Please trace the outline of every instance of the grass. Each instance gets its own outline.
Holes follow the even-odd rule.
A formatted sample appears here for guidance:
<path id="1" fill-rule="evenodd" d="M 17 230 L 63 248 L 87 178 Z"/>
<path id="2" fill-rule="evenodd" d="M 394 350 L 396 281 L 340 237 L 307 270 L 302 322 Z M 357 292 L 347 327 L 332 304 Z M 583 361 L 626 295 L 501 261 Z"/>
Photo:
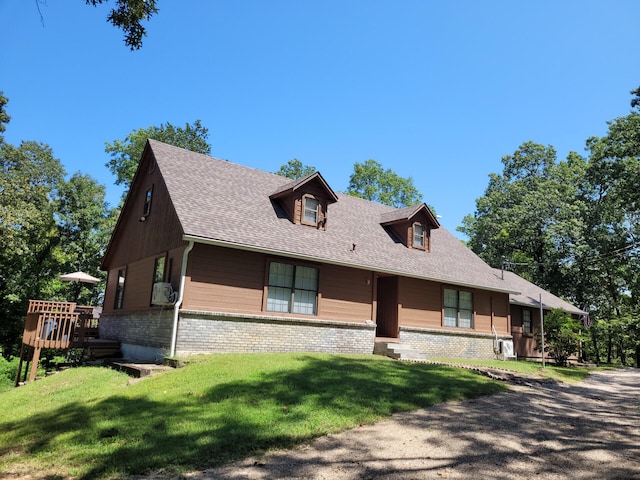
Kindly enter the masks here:
<path id="1" fill-rule="evenodd" d="M 507 370 L 530 375 L 539 375 L 545 377 L 553 378 L 563 382 L 577 382 L 582 380 L 589 375 L 590 369 L 585 367 L 561 367 L 547 364 L 543 369 L 540 362 L 524 361 L 479 360 L 458 358 L 433 357 L 428 360 L 450 363 L 482 366 Z"/>
<path id="2" fill-rule="evenodd" d="M 82 367 L 65 371 L 0 395 L 0 477 L 30 473 L 36 478 L 119 478 L 161 469 L 179 472 L 214 466 L 271 449 L 290 447 L 323 435 L 375 422 L 396 412 L 412 410 L 442 402 L 496 393 L 507 387 L 469 371 L 444 366 L 392 361 L 383 357 L 310 354 L 255 355 L 234 354 L 200 357 L 183 368 L 138 381 L 132 381 L 123 374 L 101 367 Z"/>

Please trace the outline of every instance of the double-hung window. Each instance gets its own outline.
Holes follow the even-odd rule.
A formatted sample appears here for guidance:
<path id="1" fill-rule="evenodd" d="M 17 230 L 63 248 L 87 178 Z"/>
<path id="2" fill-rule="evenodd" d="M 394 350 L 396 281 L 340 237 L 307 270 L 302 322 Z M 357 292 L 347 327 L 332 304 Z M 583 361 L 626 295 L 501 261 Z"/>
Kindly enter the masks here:
<path id="1" fill-rule="evenodd" d="M 413 247 L 420 249 L 425 249 L 426 245 L 425 239 L 426 233 L 424 226 L 419 223 L 413 224 Z"/>
<path id="2" fill-rule="evenodd" d="M 317 199 L 310 197 L 303 197 L 303 223 L 313 225 L 317 225 L 319 218 L 319 207 L 320 203 Z"/>
<path id="3" fill-rule="evenodd" d="M 269 268 L 266 310 L 271 312 L 294 313 L 315 315 L 317 311 L 318 277 L 318 269 L 310 267 L 275 262 L 271 262 Z"/>
<path id="4" fill-rule="evenodd" d="M 531 310 L 527 309 L 523 309 L 522 313 L 523 325 L 523 333 L 527 334 L 531 334 L 532 332 L 531 314 Z"/>
<path id="5" fill-rule="evenodd" d="M 473 297 L 471 292 L 448 289 L 444 289 L 444 326 L 449 327 L 468 328 L 472 328 L 473 324 Z"/>

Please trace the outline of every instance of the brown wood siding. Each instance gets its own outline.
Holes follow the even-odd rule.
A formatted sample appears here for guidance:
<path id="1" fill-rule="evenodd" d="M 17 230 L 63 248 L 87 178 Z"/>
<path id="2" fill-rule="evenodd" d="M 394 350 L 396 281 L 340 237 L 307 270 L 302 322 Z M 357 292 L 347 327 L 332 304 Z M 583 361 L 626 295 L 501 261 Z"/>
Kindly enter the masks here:
<path id="1" fill-rule="evenodd" d="M 148 153 L 143 160 L 122 212 L 105 258 L 103 267 L 107 270 L 120 266 L 154 255 L 160 254 L 183 244 L 183 232 L 170 199 L 165 185 L 158 168 L 150 169 L 151 157 Z M 153 185 L 153 190 L 150 213 L 145 220 L 141 221 L 143 214 L 147 189 Z"/>
<path id="2" fill-rule="evenodd" d="M 324 264 L 321 269 L 319 289 L 321 296 L 318 314 L 319 318 L 334 319 L 350 322 L 362 322 L 366 320 L 371 320 L 373 296 L 373 274 L 368 271 Z"/>
<path id="3" fill-rule="evenodd" d="M 103 306 L 103 313 L 112 313 L 114 305 L 118 274 L 118 268 L 115 268 L 108 271 L 106 287 Z"/>
<path id="4" fill-rule="evenodd" d="M 265 273 L 265 255 L 256 253 L 200 244 L 196 244 L 189 256 L 187 282 L 185 288 L 185 296 L 182 308 L 189 310 L 233 312 L 258 314 L 262 313 L 263 286 Z"/>
<path id="5" fill-rule="evenodd" d="M 148 257 L 148 258 L 132 263 L 127 266 L 123 302 L 123 310 L 138 310 L 150 308 L 151 297 L 153 285 L 153 273 L 155 257 Z"/>
<path id="6" fill-rule="evenodd" d="M 494 312 L 493 323 L 497 333 L 511 333 L 511 311 L 509 301 L 509 295 L 505 293 L 492 292 L 492 303 Z"/>
<path id="7" fill-rule="evenodd" d="M 401 306 L 399 322 L 400 326 L 406 326 L 426 328 L 440 328 L 442 321 L 442 315 L 441 311 L 442 307 L 441 284 L 429 281 L 402 277 L 400 279 L 399 298 L 399 302 Z"/>
<path id="8" fill-rule="evenodd" d="M 479 332 L 488 333 L 492 332 L 492 301 L 491 294 L 493 293 L 481 290 L 473 290 L 474 318 L 474 330 Z"/>
<path id="9" fill-rule="evenodd" d="M 212 311 L 282 316 L 298 316 L 263 311 L 264 284 L 268 259 L 290 263 L 302 264 L 288 259 L 281 259 L 263 254 L 196 244 L 188 259 L 188 271 L 183 308 L 187 310 Z M 372 273 L 361 270 L 329 265 L 317 265 L 319 271 L 318 318 L 358 322 L 362 322 L 371 318 L 371 310 L 373 290 Z"/>
<path id="10" fill-rule="evenodd" d="M 511 305 L 512 333 L 514 344 L 514 350 L 520 358 L 541 358 L 541 353 L 536 351 L 537 344 L 535 335 L 540 329 L 540 321 L 539 308 L 533 307 L 523 307 L 519 305 Z M 533 334 L 525 334 L 523 331 L 523 309 L 527 309 L 531 311 L 531 321 Z"/>

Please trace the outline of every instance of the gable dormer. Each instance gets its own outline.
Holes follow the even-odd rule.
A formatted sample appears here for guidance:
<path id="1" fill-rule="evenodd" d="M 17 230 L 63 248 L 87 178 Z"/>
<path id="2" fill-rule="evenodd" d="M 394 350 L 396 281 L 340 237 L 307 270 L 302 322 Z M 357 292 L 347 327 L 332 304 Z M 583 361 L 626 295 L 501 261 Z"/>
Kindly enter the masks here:
<path id="1" fill-rule="evenodd" d="M 335 202 L 339 199 L 318 171 L 310 175 L 293 181 L 284 185 L 277 191 L 270 195 L 270 199 L 279 203 L 292 223 L 311 226 L 325 231 L 327 227 L 328 205 Z"/>
<path id="2" fill-rule="evenodd" d="M 380 224 L 385 228 L 391 231 L 406 247 L 431 252 L 431 230 L 439 228 L 439 223 L 429 208 L 423 203 L 412 206 L 395 210 L 382 215 Z"/>

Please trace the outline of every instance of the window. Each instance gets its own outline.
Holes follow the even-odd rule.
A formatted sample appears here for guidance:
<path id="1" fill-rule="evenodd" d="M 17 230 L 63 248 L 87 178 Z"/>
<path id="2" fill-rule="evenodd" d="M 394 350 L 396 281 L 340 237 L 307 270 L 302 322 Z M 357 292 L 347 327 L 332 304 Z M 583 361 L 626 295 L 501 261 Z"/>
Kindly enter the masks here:
<path id="1" fill-rule="evenodd" d="M 310 197 L 303 197 L 304 204 L 303 213 L 303 223 L 317 225 L 318 221 L 319 206 L 319 202 L 317 199 Z"/>
<path id="2" fill-rule="evenodd" d="M 143 214 L 142 216 L 146 218 L 150 213 L 152 199 L 153 189 L 153 185 L 146 190 L 144 203 Z"/>
<path id="3" fill-rule="evenodd" d="M 125 284 L 126 273 L 126 269 L 119 269 L 118 272 L 114 303 L 114 309 L 121 309 L 123 305 L 123 300 Z"/>
<path id="4" fill-rule="evenodd" d="M 271 312 L 294 313 L 315 315 L 317 311 L 318 273 L 318 269 L 314 268 L 276 262 L 271 262 L 269 268 L 268 289 L 266 310 Z"/>
<path id="5" fill-rule="evenodd" d="M 525 309 L 524 308 L 522 312 L 523 324 L 523 333 L 527 334 L 531 334 L 532 332 L 531 314 L 531 310 Z"/>
<path id="6" fill-rule="evenodd" d="M 450 289 L 444 289 L 444 326 L 451 327 L 468 328 L 472 328 L 473 322 L 473 297 L 471 292 L 461 291 Z"/>
<path id="7" fill-rule="evenodd" d="M 165 277 L 164 275 L 165 269 L 165 256 L 159 257 L 155 259 L 154 266 L 154 272 L 153 283 L 163 282 Z"/>
<path id="8" fill-rule="evenodd" d="M 426 231 L 425 227 L 421 223 L 417 223 L 413 225 L 413 247 L 416 248 L 425 249 L 426 247 L 425 237 Z"/>

